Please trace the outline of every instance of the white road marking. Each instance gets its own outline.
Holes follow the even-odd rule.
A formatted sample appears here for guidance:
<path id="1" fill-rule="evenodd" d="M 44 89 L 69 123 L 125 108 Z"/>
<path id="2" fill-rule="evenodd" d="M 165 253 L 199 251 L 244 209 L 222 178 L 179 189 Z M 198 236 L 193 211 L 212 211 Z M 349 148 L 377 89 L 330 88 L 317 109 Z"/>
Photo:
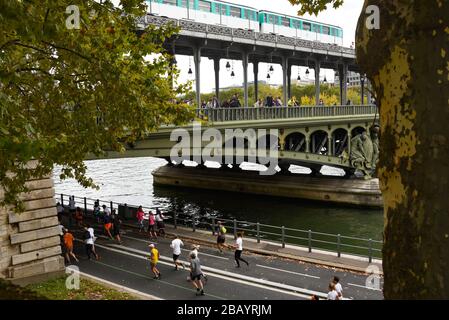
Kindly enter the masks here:
<path id="1" fill-rule="evenodd" d="M 303 288 L 283 284 L 263 279 L 260 279 L 230 272 L 217 269 L 205 266 L 201 266 L 203 270 L 211 272 L 214 276 L 218 275 L 225 276 L 227 280 L 233 281 L 237 279 L 245 281 L 246 280 L 245 284 L 251 285 L 255 284 L 262 285 L 265 289 L 274 291 L 281 290 L 286 291 L 285 293 L 296 295 L 299 294 L 307 295 L 308 298 L 312 295 L 316 295 L 322 298 L 327 298 L 327 294 L 320 292 Z M 125 251 L 135 252 L 141 255 L 136 257 L 147 259 L 141 256 L 142 255 L 148 256 L 149 252 L 144 251 L 131 248 L 128 248 L 116 245 L 111 245 L 107 247 L 106 246 L 98 245 L 100 247 L 132 256 L 137 256 Z M 160 260 L 172 261 L 172 258 L 160 255 Z M 174 263 L 170 263 L 161 261 L 158 263 L 161 263 L 172 266 Z M 117 247 L 123 250 L 117 250 L 110 247 Z M 180 260 L 179 262 L 187 263 L 189 262 Z"/>
<path id="2" fill-rule="evenodd" d="M 366 289 L 375 291 L 379 291 L 382 292 L 382 290 L 381 289 L 373 288 L 361 285 L 351 283 L 347 283 L 347 285 L 354 286 Z"/>
<path id="3" fill-rule="evenodd" d="M 257 264 L 255 265 L 262 268 L 264 268 L 279 271 L 287 273 L 294 274 L 302 276 L 307 277 L 318 279 L 320 279 L 320 277 L 296 272 L 280 269 L 272 267 L 265 266 Z"/>

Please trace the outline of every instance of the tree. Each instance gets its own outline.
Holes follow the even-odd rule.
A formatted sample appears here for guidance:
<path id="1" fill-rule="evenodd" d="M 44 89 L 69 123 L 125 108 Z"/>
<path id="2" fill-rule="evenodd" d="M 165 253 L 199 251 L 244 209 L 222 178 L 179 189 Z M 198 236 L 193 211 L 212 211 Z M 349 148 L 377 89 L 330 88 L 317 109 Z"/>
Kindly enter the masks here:
<path id="1" fill-rule="evenodd" d="M 388 299 L 414 299 L 449 298 L 449 203 L 446 198 L 449 187 L 449 132 L 446 127 L 449 122 L 449 15 L 449 1 L 423 1 L 371 0 L 365 1 L 362 13 L 359 18 L 356 37 L 356 52 L 359 65 L 373 84 L 380 110 L 381 138 L 381 153 L 378 173 L 384 198 L 385 223 L 384 230 L 383 268 L 385 277 L 384 296 Z M 327 0 L 289 0 L 293 4 L 301 4 L 300 12 L 318 13 L 330 4 L 338 7 L 343 1 Z M 371 5 L 376 5 L 380 14 L 380 29 L 371 28 L 374 17 Z"/>
<path id="2" fill-rule="evenodd" d="M 145 2 L 141 0 L 121 0 L 119 8 L 110 1 L 76 0 L 68 2 L 63 0 L 30 0 L 26 1 L 4 0 L 0 7 L 0 185 L 5 190 L 5 199 L 2 204 L 14 205 L 19 211 L 22 207 L 17 194 L 26 191 L 25 182 L 31 178 L 50 174 L 54 164 L 62 165 L 61 178 L 74 177 L 83 187 L 94 186 L 93 181 L 86 176 L 86 169 L 83 160 L 87 154 L 103 155 L 105 150 L 122 151 L 126 144 L 155 130 L 162 124 L 180 124 L 192 118 L 193 112 L 185 105 L 172 102 L 176 95 L 183 94 L 189 89 L 184 85 L 171 86 L 175 83 L 179 72 L 171 66 L 172 58 L 163 48 L 164 42 L 177 31 L 173 26 L 149 27 L 144 30 L 138 30 L 135 18 L 146 14 Z M 26 165 L 33 159 L 39 160 L 37 165 L 32 167 Z"/>

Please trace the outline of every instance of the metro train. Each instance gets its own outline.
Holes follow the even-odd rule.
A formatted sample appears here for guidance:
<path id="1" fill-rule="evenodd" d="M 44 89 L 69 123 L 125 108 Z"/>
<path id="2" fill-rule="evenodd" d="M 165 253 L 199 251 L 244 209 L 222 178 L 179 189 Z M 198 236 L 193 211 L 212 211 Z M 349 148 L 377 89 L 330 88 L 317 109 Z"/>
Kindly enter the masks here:
<path id="1" fill-rule="evenodd" d="M 308 20 L 295 16 L 291 16 L 264 10 L 260 10 L 250 7 L 231 3 L 219 0 L 147 0 L 149 13 L 157 15 L 180 19 L 188 19 L 202 23 L 223 25 L 235 28 L 247 29 L 263 33 L 273 33 L 289 37 L 295 37 L 307 40 L 334 44 L 343 46 L 343 29 L 340 27 Z"/>

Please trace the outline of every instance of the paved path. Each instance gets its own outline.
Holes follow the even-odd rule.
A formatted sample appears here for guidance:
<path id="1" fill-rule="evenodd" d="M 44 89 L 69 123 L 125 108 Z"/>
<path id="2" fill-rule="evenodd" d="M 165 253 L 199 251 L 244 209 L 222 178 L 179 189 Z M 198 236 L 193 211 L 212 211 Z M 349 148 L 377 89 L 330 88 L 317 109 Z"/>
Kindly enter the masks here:
<path id="1" fill-rule="evenodd" d="M 244 258 L 250 262 L 249 268 L 244 265 L 239 269 L 235 267 L 233 251 L 227 250 L 221 255 L 216 248 L 202 244 L 199 255 L 204 271 L 208 276 L 208 280 L 205 290 L 207 295 L 203 297 L 196 297 L 193 287 L 186 279 L 189 271 L 181 269 L 175 272 L 171 259 L 172 253 L 170 246 L 171 238 L 159 238 L 155 246 L 160 250 L 161 260 L 158 266 L 162 274 L 162 280 L 153 280 L 148 259 L 148 245 L 150 241 L 145 233 L 139 234 L 135 228 L 123 227 L 122 246 L 103 236 L 100 229 L 96 228 L 97 241 L 96 248 L 100 256 L 100 261 L 92 260 L 88 261 L 84 252 L 84 244 L 80 241 L 75 242 L 75 253 L 82 258 L 78 265 L 81 271 L 133 289 L 165 299 L 216 299 L 220 300 L 235 299 L 273 300 L 290 299 L 309 299 L 311 294 L 316 294 L 322 297 L 326 295 L 328 282 L 335 275 L 339 276 L 344 289 L 344 298 L 355 299 L 383 299 L 382 292 L 365 287 L 367 275 L 358 273 L 330 268 L 279 257 L 261 255 L 244 251 Z M 193 242 L 184 239 L 185 246 L 181 258 L 185 262 Z M 82 232 L 74 232 L 78 239 L 82 236 Z M 245 240 L 244 245 L 250 244 Z"/>

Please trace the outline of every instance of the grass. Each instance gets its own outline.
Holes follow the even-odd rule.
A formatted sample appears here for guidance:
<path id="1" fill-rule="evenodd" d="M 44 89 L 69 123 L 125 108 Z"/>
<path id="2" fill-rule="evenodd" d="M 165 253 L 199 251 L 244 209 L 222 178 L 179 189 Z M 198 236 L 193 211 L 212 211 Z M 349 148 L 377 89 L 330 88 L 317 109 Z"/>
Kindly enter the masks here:
<path id="1" fill-rule="evenodd" d="M 79 290 L 70 290 L 66 288 L 66 277 L 61 277 L 44 282 L 30 285 L 23 288 L 12 285 L 3 281 L 0 284 L 0 300 L 4 299 L 25 300 L 110 300 L 137 300 L 135 296 L 106 287 L 95 282 L 84 279 L 80 279 L 80 285 Z"/>

